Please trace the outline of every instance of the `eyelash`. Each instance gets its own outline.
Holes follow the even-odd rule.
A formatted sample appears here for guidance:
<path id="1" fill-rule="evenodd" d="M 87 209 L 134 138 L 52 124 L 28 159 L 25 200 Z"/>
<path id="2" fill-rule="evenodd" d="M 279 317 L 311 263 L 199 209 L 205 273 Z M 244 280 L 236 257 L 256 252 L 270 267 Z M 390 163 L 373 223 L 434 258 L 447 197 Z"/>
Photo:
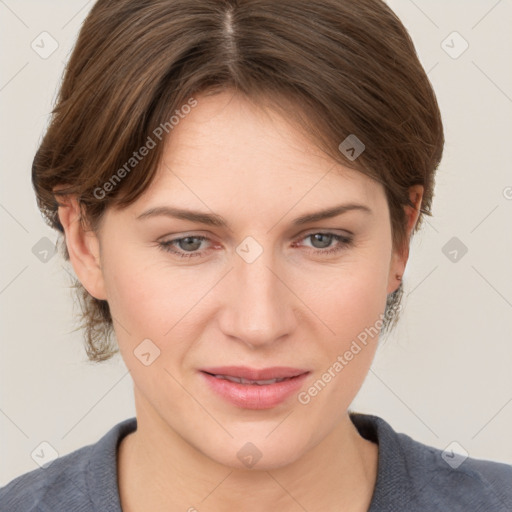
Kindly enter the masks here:
<path id="1" fill-rule="evenodd" d="M 318 255 L 325 256 L 340 252 L 345 249 L 353 245 L 353 237 L 344 236 L 329 232 L 313 232 L 298 240 L 303 240 L 318 234 L 325 235 L 331 235 L 334 240 L 341 244 L 334 248 L 329 248 L 324 250 L 320 249 L 311 249 L 308 251 Z M 191 235 L 181 238 L 176 238 L 171 240 L 158 243 L 158 247 L 165 252 L 174 254 L 182 258 L 198 257 L 202 257 L 202 253 L 198 251 L 187 253 L 178 251 L 171 248 L 178 242 L 190 238 L 202 241 L 208 240 L 208 238 L 203 236 L 198 236 Z"/>

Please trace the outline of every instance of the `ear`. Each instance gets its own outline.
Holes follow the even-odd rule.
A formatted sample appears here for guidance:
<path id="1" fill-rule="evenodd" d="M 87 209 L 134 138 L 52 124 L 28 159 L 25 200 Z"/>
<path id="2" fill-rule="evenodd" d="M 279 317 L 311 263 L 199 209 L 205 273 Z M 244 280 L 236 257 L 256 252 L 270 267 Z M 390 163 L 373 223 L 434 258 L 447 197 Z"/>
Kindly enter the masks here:
<path id="1" fill-rule="evenodd" d="M 388 288 L 387 293 L 389 294 L 395 291 L 400 286 L 400 280 L 395 276 L 403 276 L 409 256 L 409 251 L 411 235 L 419 217 L 421 204 L 425 187 L 421 185 L 415 185 L 409 188 L 409 197 L 414 206 L 405 205 L 404 209 L 406 214 L 406 239 L 402 248 L 396 248 L 393 252 L 388 279 Z"/>
<path id="2" fill-rule="evenodd" d="M 93 231 L 84 229 L 81 219 L 81 208 L 75 196 L 57 196 L 60 205 L 58 209 L 59 219 L 65 231 L 65 240 L 71 263 L 78 278 L 81 283 L 90 294 L 97 299 L 106 300 L 106 296 L 103 276 L 100 258 L 100 246 L 99 239 Z"/>

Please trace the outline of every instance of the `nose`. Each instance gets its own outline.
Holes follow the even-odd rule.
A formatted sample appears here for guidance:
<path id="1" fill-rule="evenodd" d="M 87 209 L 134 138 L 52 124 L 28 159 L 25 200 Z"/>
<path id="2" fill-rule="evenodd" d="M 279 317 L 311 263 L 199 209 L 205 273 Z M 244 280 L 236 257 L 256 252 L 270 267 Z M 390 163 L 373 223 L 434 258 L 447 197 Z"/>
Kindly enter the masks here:
<path id="1" fill-rule="evenodd" d="M 286 282 L 286 277 L 282 267 L 275 264 L 271 251 L 265 251 L 254 261 L 250 263 L 235 254 L 234 267 L 224 281 L 221 293 L 225 294 L 226 299 L 218 316 L 220 328 L 225 335 L 245 344 L 253 349 L 272 345 L 283 337 L 292 333 L 296 327 L 297 320 L 294 312 L 299 301 L 293 291 L 293 286 Z"/>

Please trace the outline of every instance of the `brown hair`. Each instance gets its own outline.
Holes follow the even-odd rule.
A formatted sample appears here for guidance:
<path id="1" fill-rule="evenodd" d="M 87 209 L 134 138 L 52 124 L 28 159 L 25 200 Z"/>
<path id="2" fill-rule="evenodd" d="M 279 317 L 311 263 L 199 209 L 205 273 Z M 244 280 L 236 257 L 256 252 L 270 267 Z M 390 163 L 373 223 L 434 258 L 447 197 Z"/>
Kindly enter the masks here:
<path id="1" fill-rule="evenodd" d="M 418 183 L 425 187 L 416 230 L 420 228 L 424 214 L 431 215 L 435 171 L 441 159 L 444 142 L 442 122 L 435 94 L 404 25 L 382 0 L 140 0 L 98 0 L 87 16 L 67 66 L 50 124 L 33 161 L 32 180 L 40 210 L 49 225 L 65 234 L 58 217 L 57 185 L 67 186 L 58 195 L 75 194 L 82 209 L 82 226 L 97 231 L 105 209 L 127 207 L 143 193 L 154 179 L 164 146 L 159 142 L 142 158 L 134 159 L 134 152 L 172 131 L 174 120 L 184 116 L 198 93 L 214 93 L 229 89 L 244 95 L 258 105 L 268 104 L 303 130 L 304 134 L 332 158 L 383 183 L 389 207 L 394 249 L 407 244 L 404 205 L 410 204 L 407 188 Z M 87 355 L 91 361 L 107 360 L 119 350 L 112 341 L 113 325 L 107 301 L 95 299 L 75 280 L 85 330 Z M 382 332 L 396 322 L 403 284 L 389 296 Z M 365 144 L 364 152 L 354 161 L 341 152 L 339 145 L 352 134 Z M 63 243 L 64 259 L 69 260 L 68 248 Z"/>

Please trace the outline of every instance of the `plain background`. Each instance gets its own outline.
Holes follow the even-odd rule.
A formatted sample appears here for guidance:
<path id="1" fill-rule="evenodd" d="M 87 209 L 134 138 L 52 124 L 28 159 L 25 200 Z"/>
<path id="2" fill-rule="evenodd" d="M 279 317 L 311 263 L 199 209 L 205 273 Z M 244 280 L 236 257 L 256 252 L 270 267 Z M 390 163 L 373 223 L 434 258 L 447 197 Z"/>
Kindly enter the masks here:
<path id="1" fill-rule="evenodd" d="M 376 414 L 416 440 L 443 449 L 455 440 L 473 457 L 512 463 L 512 213 L 512 174 L 510 165 L 512 125 L 512 71 L 508 63 L 512 48 L 512 2 L 508 0 L 392 0 L 390 4 L 409 31 L 438 97 L 446 129 L 445 154 L 437 175 L 433 214 L 413 240 L 404 284 L 406 294 L 401 322 L 394 332 L 383 341 L 365 382 L 351 409 Z M 76 324 L 68 268 L 58 253 L 45 262 L 37 257 L 46 242 L 55 243 L 58 234 L 47 227 L 38 211 L 30 180 L 31 162 L 48 120 L 64 65 L 82 22 L 93 3 L 82 0 L 34 1 L 1 0 L 0 5 L 0 68 L 1 162 L 0 219 L 2 243 L 0 285 L 1 336 L 0 353 L 0 486 L 21 474 L 38 467 L 30 455 L 45 440 L 62 455 L 96 441 L 116 423 L 135 414 L 132 381 L 120 356 L 106 363 L 88 364 Z M 30 45 L 45 30 L 58 42 L 59 47 L 49 58 L 41 58 Z M 466 44 L 470 46 L 456 58 Z"/>

